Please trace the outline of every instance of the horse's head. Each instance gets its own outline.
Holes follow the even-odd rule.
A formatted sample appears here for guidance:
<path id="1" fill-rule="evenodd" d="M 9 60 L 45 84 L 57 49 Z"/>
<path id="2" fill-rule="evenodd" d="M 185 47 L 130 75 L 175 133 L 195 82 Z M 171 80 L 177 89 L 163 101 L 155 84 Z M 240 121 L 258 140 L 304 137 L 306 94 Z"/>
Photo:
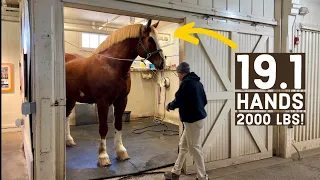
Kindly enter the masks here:
<path id="1" fill-rule="evenodd" d="M 165 58 L 161 48 L 160 47 L 159 42 L 157 36 L 157 31 L 156 29 L 159 23 L 159 21 L 155 24 L 151 25 L 151 20 L 149 20 L 146 26 L 142 26 L 138 45 L 137 50 L 139 56 L 145 58 L 155 65 L 155 68 L 160 70 L 164 69 L 165 65 Z"/>

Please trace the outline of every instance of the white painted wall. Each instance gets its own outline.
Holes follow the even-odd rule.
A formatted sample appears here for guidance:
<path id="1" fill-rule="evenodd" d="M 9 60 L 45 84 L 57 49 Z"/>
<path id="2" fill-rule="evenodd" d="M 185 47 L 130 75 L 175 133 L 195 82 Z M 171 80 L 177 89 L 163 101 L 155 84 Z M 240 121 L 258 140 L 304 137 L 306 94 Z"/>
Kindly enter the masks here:
<path id="1" fill-rule="evenodd" d="M 167 56 L 166 63 L 170 66 L 174 64 L 178 65 L 179 63 L 179 39 L 174 36 L 174 32 L 179 26 L 180 25 L 176 23 L 172 23 L 165 26 L 158 30 L 159 33 L 163 33 L 170 34 L 171 40 L 170 38 L 170 42 L 161 43 L 161 46 L 164 52 L 165 56 Z M 161 24 L 161 21 L 160 22 Z"/>
<path id="2" fill-rule="evenodd" d="M 168 112 L 164 109 L 167 105 L 169 103 L 174 100 L 175 96 L 175 94 L 179 88 L 180 82 L 179 83 L 179 79 L 176 75 L 175 76 L 176 72 L 172 70 L 170 71 L 171 70 L 164 72 L 162 77 L 159 72 L 159 74 L 156 81 L 160 82 L 162 78 L 169 78 L 170 82 L 170 88 L 169 86 L 167 90 L 163 87 L 161 87 L 161 93 L 159 93 L 159 89 L 160 87 L 157 83 L 155 89 L 156 99 L 156 115 L 161 119 L 165 117 L 165 121 L 178 125 L 180 121 L 178 109 Z"/>
<path id="3" fill-rule="evenodd" d="M 320 0 L 300 0 L 299 5 L 303 7 L 307 7 L 309 10 L 309 14 L 303 17 L 297 17 L 297 22 L 301 22 L 302 23 L 316 26 L 320 26 L 320 18 L 319 20 L 320 14 Z"/>
<path id="4" fill-rule="evenodd" d="M 1 59 L 2 63 L 13 63 L 14 83 L 14 93 L 2 93 L 2 99 L 1 103 L 2 103 L 1 113 L 2 121 L 1 125 L 2 129 L 5 128 L 15 128 L 15 120 L 18 118 L 22 118 L 21 107 L 22 102 L 22 98 L 20 90 L 20 71 L 19 67 L 20 55 L 20 23 L 16 22 L 1 21 L 2 28 L 1 35 Z"/>
<path id="5" fill-rule="evenodd" d="M 155 93 L 153 90 L 155 87 L 155 79 L 144 79 L 142 78 L 142 74 L 154 74 L 150 71 L 141 72 L 137 71 L 131 71 L 131 90 L 128 96 L 128 102 L 127 104 L 126 111 L 131 111 L 131 116 L 132 118 L 137 117 L 145 117 L 154 116 L 155 112 Z"/>
<path id="6" fill-rule="evenodd" d="M 178 125 L 180 121 L 179 118 L 179 114 L 178 110 L 168 112 L 164 111 L 164 107 L 175 98 L 175 94 L 176 92 L 179 88 L 179 79 L 175 70 L 168 70 L 163 73 L 163 75 L 162 76 L 159 72 L 156 81 L 157 83 L 155 88 L 155 92 L 157 97 L 156 102 L 156 115 L 160 118 L 164 118 L 165 116 L 165 121 L 176 124 Z M 159 31 L 161 33 L 169 33 L 171 36 L 171 41 L 165 44 L 162 44 L 162 48 L 167 58 L 166 62 L 168 66 L 171 66 L 175 64 L 177 67 L 179 64 L 179 39 L 175 37 L 174 36 L 174 32 L 179 26 L 180 25 L 176 23 L 172 23 L 162 27 Z M 161 93 L 159 95 L 159 86 L 158 82 L 159 82 L 164 78 L 169 78 L 170 82 L 170 88 L 166 89 L 162 87 L 161 89 Z M 160 95 L 160 100 L 159 98 Z"/>

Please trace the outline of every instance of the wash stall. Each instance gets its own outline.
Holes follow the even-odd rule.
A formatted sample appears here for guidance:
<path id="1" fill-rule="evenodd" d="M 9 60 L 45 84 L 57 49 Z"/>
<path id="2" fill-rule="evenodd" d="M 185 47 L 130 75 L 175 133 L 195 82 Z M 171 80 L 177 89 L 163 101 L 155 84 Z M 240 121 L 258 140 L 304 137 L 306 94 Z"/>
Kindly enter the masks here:
<path id="1" fill-rule="evenodd" d="M 163 21 L 160 22 L 157 28 L 161 47 L 166 57 L 166 68 L 162 71 L 156 71 L 152 63 L 138 56 L 131 66 L 130 72 L 131 80 L 131 88 L 125 112 L 123 116 L 123 125 L 122 136 L 124 145 L 127 149 L 131 159 L 124 162 L 117 161 L 113 151 L 108 152 L 112 162 L 111 166 L 104 170 L 97 167 L 97 162 L 96 153 L 100 138 L 98 124 L 98 112 L 95 104 L 87 104 L 77 103 L 70 116 L 71 134 L 77 145 L 66 149 L 66 157 L 67 179 L 78 179 L 84 177 L 88 179 L 97 178 L 106 178 L 129 174 L 173 164 L 176 159 L 178 151 L 179 131 L 179 115 L 177 110 L 168 112 L 165 110 L 166 105 L 175 98 L 174 96 L 179 87 L 179 80 L 176 73 L 176 68 L 179 63 L 179 40 L 173 36 L 174 31 L 179 27 L 180 24 Z M 64 27 L 65 53 L 73 53 L 88 57 L 110 34 L 118 29 L 127 25 L 139 23 L 146 24 L 148 19 L 97 12 L 64 7 Z M 107 145 L 108 149 L 113 150 L 113 144 L 114 130 L 113 123 L 114 119 L 113 112 L 113 105 L 109 110 L 108 124 L 109 128 L 107 136 Z M 152 25 L 158 21 L 153 20 Z"/>

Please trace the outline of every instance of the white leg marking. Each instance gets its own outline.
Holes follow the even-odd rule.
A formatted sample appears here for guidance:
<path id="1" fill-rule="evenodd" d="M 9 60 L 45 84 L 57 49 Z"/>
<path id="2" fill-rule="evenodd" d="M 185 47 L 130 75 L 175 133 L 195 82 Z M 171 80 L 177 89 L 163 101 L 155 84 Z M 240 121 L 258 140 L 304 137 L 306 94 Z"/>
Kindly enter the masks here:
<path id="1" fill-rule="evenodd" d="M 107 153 L 106 139 L 102 139 L 100 140 L 99 149 L 98 164 L 98 166 L 102 167 L 106 166 L 111 165 L 111 162 Z"/>
<path id="2" fill-rule="evenodd" d="M 66 145 L 69 146 L 75 146 L 76 144 L 73 139 L 70 133 L 70 126 L 69 122 L 70 118 L 68 117 L 66 120 Z"/>
<path id="3" fill-rule="evenodd" d="M 69 122 L 70 118 L 68 117 L 66 121 L 66 139 L 68 140 L 72 140 L 73 142 L 73 139 L 70 133 L 70 123 Z"/>
<path id="4" fill-rule="evenodd" d="M 107 154 L 106 139 L 102 139 L 100 140 L 99 153 L 99 158 L 109 158 L 108 154 Z"/>
<path id="5" fill-rule="evenodd" d="M 117 158 L 121 160 L 125 160 L 130 159 L 130 158 L 125 147 L 123 146 L 122 139 L 122 135 L 121 131 L 119 131 L 115 130 L 115 133 L 114 142 L 116 150 Z"/>
<path id="6" fill-rule="evenodd" d="M 115 134 L 114 141 L 115 147 L 117 152 L 125 152 L 127 151 L 125 147 L 123 146 L 122 137 L 122 132 L 120 131 L 115 130 Z"/>

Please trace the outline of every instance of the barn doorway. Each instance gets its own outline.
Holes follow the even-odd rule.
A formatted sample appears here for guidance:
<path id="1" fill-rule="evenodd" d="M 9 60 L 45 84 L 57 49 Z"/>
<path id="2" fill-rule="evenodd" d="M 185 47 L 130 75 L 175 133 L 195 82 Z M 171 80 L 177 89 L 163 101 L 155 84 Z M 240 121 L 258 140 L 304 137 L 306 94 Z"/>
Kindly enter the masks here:
<path id="1" fill-rule="evenodd" d="M 166 68 L 163 72 L 158 72 L 153 69 L 153 65 L 147 61 L 136 61 L 132 64 L 130 72 L 132 83 L 125 114 L 123 118 L 123 125 L 122 136 L 123 142 L 131 158 L 126 161 L 117 161 L 113 142 L 114 136 L 113 117 L 113 107 L 111 106 L 109 110 L 108 124 L 109 130 L 107 136 L 107 150 L 113 165 L 105 168 L 98 168 L 97 163 L 98 149 L 100 138 L 98 124 L 98 118 L 97 109 L 95 104 L 85 104 L 77 103 L 70 117 L 70 131 L 72 136 L 77 144 L 73 147 L 66 147 L 66 174 L 67 179 L 87 179 L 108 178 L 126 175 L 158 168 L 170 165 L 174 163 L 178 154 L 179 131 L 180 123 L 178 111 L 165 112 L 165 106 L 174 99 L 174 95 L 179 86 L 179 80 L 175 72 L 176 68 L 180 61 L 179 50 L 179 40 L 173 36 L 174 31 L 179 27 L 179 24 L 161 20 L 157 28 L 159 35 L 160 45 L 166 57 Z M 77 54 L 87 57 L 113 32 L 120 28 L 130 24 L 146 24 L 148 20 L 144 18 L 125 15 L 100 12 L 64 7 L 64 41 L 65 53 Z M 169 87 L 165 87 L 164 78 L 170 82 Z M 156 23 L 158 19 L 153 19 L 152 24 Z M 136 60 L 143 60 L 140 56 Z"/>

